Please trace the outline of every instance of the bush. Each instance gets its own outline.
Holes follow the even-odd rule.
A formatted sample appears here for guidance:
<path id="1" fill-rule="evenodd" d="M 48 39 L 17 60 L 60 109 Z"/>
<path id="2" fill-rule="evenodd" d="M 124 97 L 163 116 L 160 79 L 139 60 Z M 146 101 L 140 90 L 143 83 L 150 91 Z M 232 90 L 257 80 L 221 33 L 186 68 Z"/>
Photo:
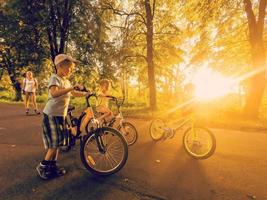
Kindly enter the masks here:
<path id="1" fill-rule="evenodd" d="M 13 92 L 7 90 L 1 89 L 0 92 L 0 101 L 9 102 L 9 101 L 13 101 L 14 100 L 14 96 Z"/>

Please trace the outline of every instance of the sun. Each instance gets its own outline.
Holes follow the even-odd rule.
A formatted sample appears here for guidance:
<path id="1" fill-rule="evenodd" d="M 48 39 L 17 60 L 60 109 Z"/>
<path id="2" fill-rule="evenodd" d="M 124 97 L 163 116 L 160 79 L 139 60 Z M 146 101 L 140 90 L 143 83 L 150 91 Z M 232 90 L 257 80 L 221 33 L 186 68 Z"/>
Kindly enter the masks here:
<path id="1" fill-rule="evenodd" d="M 231 78 L 226 77 L 219 73 L 212 70 L 211 68 L 205 67 L 196 72 L 193 77 L 193 82 L 195 86 L 195 94 L 196 98 L 203 100 L 208 100 L 223 96 L 231 92 L 232 85 L 233 81 Z"/>

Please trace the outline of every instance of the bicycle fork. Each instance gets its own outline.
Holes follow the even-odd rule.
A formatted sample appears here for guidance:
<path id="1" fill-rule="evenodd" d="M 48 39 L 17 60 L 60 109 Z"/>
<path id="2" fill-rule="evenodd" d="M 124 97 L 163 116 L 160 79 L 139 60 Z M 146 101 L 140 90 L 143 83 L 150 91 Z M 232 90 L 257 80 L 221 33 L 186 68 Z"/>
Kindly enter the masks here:
<path id="1" fill-rule="evenodd" d="M 102 132 L 102 130 L 98 129 L 97 131 L 96 129 L 95 137 L 98 149 L 100 153 L 104 154 L 106 151 L 106 146 L 104 144 L 102 137 L 103 134 L 101 134 Z"/>

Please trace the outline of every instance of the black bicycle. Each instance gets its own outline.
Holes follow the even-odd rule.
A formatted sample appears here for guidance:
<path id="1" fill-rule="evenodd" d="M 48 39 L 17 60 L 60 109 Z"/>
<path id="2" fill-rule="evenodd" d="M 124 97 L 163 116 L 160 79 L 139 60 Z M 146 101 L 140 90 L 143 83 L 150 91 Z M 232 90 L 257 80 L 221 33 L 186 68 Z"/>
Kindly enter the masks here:
<path id="1" fill-rule="evenodd" d="M 86 101 L 87 107 L 84 112 L 83 111 L 79 117 L 74 117 L 71 112 L 76 108 L 73 106 L 69 106 L 66 121 L 67 130 L 65 134 L 68 134 L 69 141 L 66 150 L 70 150 L 75 144 L 77 139 L 80 140 L 80 154 L 81 160 L 86 169 L 95 175 L 105 176 L 113 174 L 119 171 L 126 163 L 128 156 L 128 148 L 127 143 L 125 139 L 118 130 L 111 127 L 100 126 L 98 121 L 95 117 L 89 99 L 96 96 L 95 94 L 91 94 L 86 97 Z M 90 122 L 95 127 L 88 130 L 87 127 Z"/>

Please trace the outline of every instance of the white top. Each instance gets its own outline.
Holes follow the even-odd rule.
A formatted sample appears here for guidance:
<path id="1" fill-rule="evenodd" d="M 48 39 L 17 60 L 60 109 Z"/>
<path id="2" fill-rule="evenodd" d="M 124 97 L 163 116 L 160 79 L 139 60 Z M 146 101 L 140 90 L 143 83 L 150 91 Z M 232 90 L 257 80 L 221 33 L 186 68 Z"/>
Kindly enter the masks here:
<path id="1" fill-rule="evenodd" d="M 25 78 L 23 81 L 25 85 L 24 86 L 24 91 L 29 92 L 36 92 L 36 86 L 37 82 L 36 79 L 28 80 L 30 79 Z"/>
<path id="2" fill-rule="evenodd" d="M 71 92 L 69 92 L 66 94 L 62 95 L 58 97 L 52 97 L 52 96 L 49 89 L 49 93 L 48 100 L 44 109 L 43 112 L 44 113 L 51 116 L 66 116 L 71 94 Z M 50 79 L 49 81 L 48 88 L 49 88 L 52 86 L 56 86 L 60 89 L 63 89 L 71 87 L 71 85 L 68 79 L 59 77 L 57 74 L 53 74 Z"/>
<path id="3" fill-rule="evenodd" d="M 107 95 L 102 92 L 99 93 L 100 96 L 97 98 L 100 100 L 99 105 L 100 106 L 108 107 L 109 103 L 109 98 L 105 96 Z"/>

